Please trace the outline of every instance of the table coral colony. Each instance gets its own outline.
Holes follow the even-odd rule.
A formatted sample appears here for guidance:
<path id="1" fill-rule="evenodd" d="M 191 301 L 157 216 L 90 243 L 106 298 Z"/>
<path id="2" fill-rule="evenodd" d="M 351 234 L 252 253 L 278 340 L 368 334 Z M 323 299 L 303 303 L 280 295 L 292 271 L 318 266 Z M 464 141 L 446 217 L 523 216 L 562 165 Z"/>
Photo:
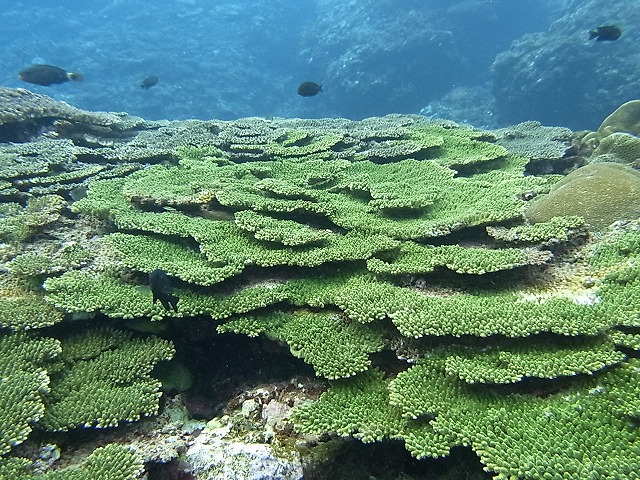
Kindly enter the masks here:
<path id="1" fill-rule="evenodd" d="M 267 120 L 151 122 L 122 117 L 120 127 L 96 127 L 87 119 L 70 123 L 84 141 L 31 142 L 43 158 L 56 143 L 79 164 L 89 159 L 106 167 L 102 176 L 66 162 L 73 175 L 66 183 L 39 172 L 2 175 L 6 198 L 16 198 L 0 217 L 2 240 L 22 246 L 9 252 L 2 280 L 0 367 L 10 381 L 0 384 L 3 405 L 12 405 L 0 413 L 0 478 L 29 478 L 30 463 L 14 451 L 35 429 L 45 437 L 55 432 L 117 427 L 157 413 L 160 384 L 152 375 L 154 366 L 176 353 L 171 340 L 119 329 L 115 320 L 148 318 L 160 323 L 195 317 L 210 319 L 210 327 L 222 334 L 260 335 L 285 344 L 330 385 L 318 400 L 297 407 L 293 419 L 298 432 L 309 433 L 335 432 L 369 442 L 397 438 L 417 458 L 446 456 L 457 445 L 470 447 L 494 478 L 517 479 L 637 478 L 640 450 L 636 423 L 640 414 L 638 351 L 640 347 L 639 297 L 640 231 L 634 222 L 593 236 L 580 216 L 561 216 L 530 225 L 522 217 L 533 193 L 543 198 L 566 168 L 572 140 L 570 133 L 528 122 L 507 132 L 489 132 L 419 117 L 393 116 L 360 120 Z M 95 451 L 79 469 L 102 469 L 113 478 L 137 478 L 142 458 L 122 447 L 111 445 Z M 152 301 L 145 275 L 159 269 L 174 280 L 172 293 L 178 297 L 177 312 Z M 38 232 L 69 228 L 93 228 L 74 243 L 38 251 Z M 69 205 L 72 215 L 57 207 L 32 206 L 20 200 L 46 195 Z M 399 370 L 373 354 L 387 350 L 404 363 Z M 70 192 L 80 184 L 88 187 L 85 197 L 73 202 Z M 8 165 L 20 152 L 0 153 Z"/>

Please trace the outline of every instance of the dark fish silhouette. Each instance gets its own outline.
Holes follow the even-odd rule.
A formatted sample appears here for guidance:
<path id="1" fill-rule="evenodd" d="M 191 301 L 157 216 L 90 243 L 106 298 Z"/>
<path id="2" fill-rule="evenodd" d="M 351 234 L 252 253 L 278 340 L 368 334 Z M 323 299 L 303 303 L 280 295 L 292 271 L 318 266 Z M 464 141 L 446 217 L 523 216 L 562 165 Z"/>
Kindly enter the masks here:
<path id="1" fill-rule="evenodd" d="M 596 38 L 596 41 L 614 41 L 621 37 L 622 31 L 618 26 L 614 25 L 607 25 L 605 26 L 600 26 L 595 30 L 589 32 L 590 35 L 589 40 Z"/>
<path id="2" fill-rule="evenodd" d="M 177 313 L 177 306 L 179 299 L 177 296 L 173 295 L 173 288 L 170 279 L 165 272 L 159 269 L 156 269 L 149 273 L 149 284 L 152 292 L 153 300 L 153 305 L 158 299 L 166 310 L 172 309 Z"/>
<path id="3" fill-rule="evenodd" d="M 148 89 L 152 87 L 158 83 L 159 82 L 159 78 L 155 75 L 151 75 L 146 78 L 143 81 L 140 86 L 144 89 Z"/>
<path id="4" fill-rule="evenodd" d="M 322 91 L 322 86 L 313 82 L 306 81 L 300 84 L 297 91 L 298 95 L 305 97 L 309 97 L 313 96 Z"/>
<path id="5" fill-rule="evenodd" d="M 68 72 L 56 66 L 41 64 L 34 64 L 20 71 L 18 75 L 21 80 L 30 83 L 45 86 L 64 83 L 70 80 L 77 81 L 83 81 L 83 74 Z"/>

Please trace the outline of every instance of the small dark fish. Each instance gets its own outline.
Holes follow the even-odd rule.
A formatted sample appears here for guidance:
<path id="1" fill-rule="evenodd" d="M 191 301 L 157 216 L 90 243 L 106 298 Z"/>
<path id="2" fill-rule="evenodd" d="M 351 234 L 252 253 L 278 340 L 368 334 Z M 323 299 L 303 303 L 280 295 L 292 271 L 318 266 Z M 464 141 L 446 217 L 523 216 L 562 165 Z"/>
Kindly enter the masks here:
<path id="1" fill-rule="evenodd" d="M 155 75 L 151 75 L 146 78 L 143 81 L 140 86 L 144 89 L 148 89 L 154 86 L 159 82 L 159 78 Z"/>
<path id="2" fill-rule="evenodd" d="M 605 26 L 600 26 L 595 30 L 589 32 L 590 35 L 589 40 L 596 38 L 596 41 L 614 41 L 621 37 L 622 31 L 618 26 L 614 25 L 607 25 Z"/>
<path id="3" fill-rule="evenodd" d="M 310 97 L 315 95 L 323 91 L 322 86 L 316 83 L 307 81 L 300 84 L 297 91 L 298 95 L 305 97 Z"/>
<path id="4" fill-rule="evenodd" d="M 153 305 L 158 299 L 166 310 L 172 309 L 177 312 L 177 306 L 179 299 L 177 296 L 173 295 L 173 288 L 170 279 L 165 272 L 159 269 L 156 269 L 149 273 L 149 284 L 152 292 L 153 300 Z"/>
<path id="5" fill-rule="evenodd" d="M 70 80 L 75 81 L 83 81 L 83 74 L 68 72 L 58 67 L 44 64 L 34 64 L 20 71 L 18 75 L 21 80 L 30 83 L 45 86 L 64 83 Z"/>

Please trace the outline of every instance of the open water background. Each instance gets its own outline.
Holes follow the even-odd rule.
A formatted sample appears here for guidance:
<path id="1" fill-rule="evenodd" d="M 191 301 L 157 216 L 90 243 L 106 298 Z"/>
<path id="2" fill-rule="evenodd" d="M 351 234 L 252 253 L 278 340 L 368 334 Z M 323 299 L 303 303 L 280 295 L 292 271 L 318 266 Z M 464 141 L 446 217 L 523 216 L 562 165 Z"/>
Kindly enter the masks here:
<path id="1" fill-rule="evenodd" d="M 492 65 L 497 55 L 510 48 L 511 43 L 529 32 L 544 32 L 565 13 L 571 1 L 555 0 L 290 0 L 55 0 L 12 2 L 3 0 L 0 14 L 0 85 L 12 87 L 24 87 L 90 110 L 124 111 L 151 119 L 231 119 L 248 116 L 315 117 L 344 117 L 356 119 L 391 113 L 422 113 L 490 127 L 513 122 L 513 116 L 502 121 L 495 113 L 495 99 L 491 97 Z M 32 63 L 48 63 L 85 74 L 85 81 L 45 87 L 23 83 L 16 77 L 19 70 Z M 322 84 L 324 92 L 308 99 L 296 95 L 297 85 L 306 79 Z M 149 74 L 158 75 L 160 83 L 147 91 L 139 83 Z M 594 128 L 595 116 L 571 127 Z M 592 24 L 584 25 L 585 33 L 602 19 L 595 18 Z M 530 102 L 545 101 L 540 96 Z"/>

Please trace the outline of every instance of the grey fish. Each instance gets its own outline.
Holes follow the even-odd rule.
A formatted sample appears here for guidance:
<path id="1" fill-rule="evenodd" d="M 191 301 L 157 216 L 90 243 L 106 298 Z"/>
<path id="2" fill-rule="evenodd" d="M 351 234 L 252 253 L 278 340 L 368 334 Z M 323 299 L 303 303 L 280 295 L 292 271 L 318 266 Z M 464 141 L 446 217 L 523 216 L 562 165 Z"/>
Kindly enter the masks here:
<path id="1" fill-rule="evenodd" d="M 140 86 L 144 89 L 148 89 L 152 87 L 158 83 L 160 79 L 156 76 L 154 75 L 150 75 L 144 79 Z"/>
<path id="2" fill-rule="evenodd" d="M 75 81 L 83 81 L 83 74 L 68 72 L 56 66 L 41 64 L 36 64 L 25 68 L 19 72 L 18 76 L 22 80 L 29 83 L 45 86 L 49 86 L 53 84 L 59 84 L 64 83 L 70 80 Z"/>
<path id="3" fill-rule="evenodd" d="M 300 84 L 297 91 L 298 95 L 305 97 L 313 96 L 322 91 L 322 86 L 316 83 L 307 81 Z"/>

